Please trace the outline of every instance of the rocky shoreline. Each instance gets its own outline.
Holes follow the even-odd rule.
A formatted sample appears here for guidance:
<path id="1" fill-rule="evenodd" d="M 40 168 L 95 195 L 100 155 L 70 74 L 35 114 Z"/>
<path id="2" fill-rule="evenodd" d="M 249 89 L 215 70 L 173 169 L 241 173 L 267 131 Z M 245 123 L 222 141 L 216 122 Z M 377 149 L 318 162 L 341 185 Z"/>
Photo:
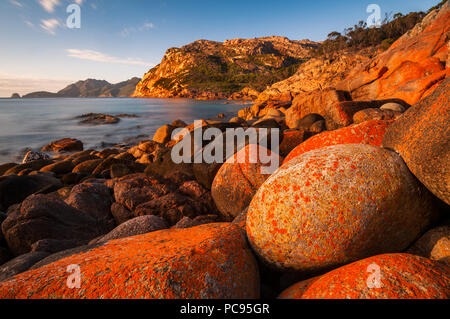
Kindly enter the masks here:
<path id="1" fill-rule="evenodd" d="M 272 104 L 261 112 L 265 116 L 247 119 L 236 117 L 228 121 L 202 121 L 203 128 L 217 128 L 225 134 L 227 128 L 260 128 L 279 129 L 283 132 L 280 148 L 282 167 L 272 176 L 260 174 L 261 163 L 175 164 L 171 158 L 171 150 L 178 142 L 170 139 L 173 129 L 183 127 L 193 132 L 194 126 L 180 120 L 160 128 L 153 139 L 131 147 L 85 150 L 81 141 L 69 138 L 53 142 L 41 149 L 58 155 L 50 156 L 43 152 L 29 152 L 22 164 L 12 163 L 0 165 L 0 195 L 2 236 L 0 240 L 0 296 L 4 298 L 48 297 L 69 298 L 268 298 L 283 297 L 319 298 L 323 296 L 364 298 L 369 296 L 379 298 L 449 298 L 449 253 L 448 186 L 444 183 L 449 148 L 439 147 L 449 130 L 417 130 L 413 139 L 409 128 L 420 123 L 441 127 L 449 118 L 449 104 L 439 104 L 448 92 L 449 81 L 445 81 L 430 97 L 408 109 L 400 104 L 379 102 L 380 108 L 367 108 L 376 102 L 359 103 L 361 111 L 354 112 L 352 124 L 333 130 L 326 130 L 337 123 L 317 114 L 310 114 L 296 122 L 294 130 L 286 125 L 289 108 L 286 103 Z M 393 285 L 384 290 L 368 290 L 353 284 L 361 278 L 352 277 L 342 283 L 344 290 L 334 291 L 326 285 L 338 274 L 367 264 L 371 255 L 373 261 L 390 270 L 383 284 Z M 80 264 L 90 282 L 103 281 L 109 276 L 117 277 L 100 293 L 95 283 L 77 291 L 61 286 L 63 276 L 61 265 Z M 425 150 L 436 150 L 438 154 L 432 154 L 435 171 L 422 173 L 412 168 L 423 160 L 404 152 L 403 143 L 412 143 L 418 155 Z M 410 294 L 402 292 L 404 274 L 415 278 L 412 284 L 419 290 Z M 167 259 L 153 266 L 151 275 L 140 271 L 140 266 Z M 212 276 L 213 286 L 203 289 L 205 275 Z M 90 268 L 101 269 L 113 267 L 114 273 L 91 272 Z M 128 287 L 123 283 L 135 276 L 138 281 Z M 145 281 L 154 288 L 147 290 L 139 283 Z M 132 272 L 126 271 L 128 262 L 135 267 Z M 309 281 L 288 287 L 304 278 Z M 248 145 L 238 152 L 248 152 Z"/>
<path id="2" fill-rule="evenodd" d="M 298 299 L 450 299 L 450 163 L 450 80 L 447 76 L 448 47 L 441 40 L 450 11 L 447 3 L 440 11 L 431 13 L 424 22 L 366 65 L 349 72 L 346 88 L 338 85 L 296 94 L 267 94 L 272 97 L 244 109 L 231 119 L 202 120 L 196 125 L 178 120 L 161 127 L 151 140 L 99 150 L 84 150 L 82 141 L 70 138 L 52 142 L 39 152 L 29 152 L 22 163 L 0 164 L 0 298 L 60 298 L 251 299 L 265 298 Z M 174 163 L 171 152 L 184 140 L 172 140 L 172 133 L 180 128 L 191 134 L 197 127 L 202 133 L 212 128 L 223 138 L 230 134 L 228 129 L 253 128 L 258 132 L 280 130 L 279 141 L 254 148 L 248 142 L 235 148 L 233 157 L 221 156 L 225 163 Z M 267 165 L 259 158 L 256 163 L 249 159 L 262 150 L 282 164 L 273 174 L 263 174 L 261 168 Z M 77 266 L 81 276 L 79 288 L 68 285 L 68 267 Z M 211 138 L 202 135 L 202 151 L 212 144 Z"/>

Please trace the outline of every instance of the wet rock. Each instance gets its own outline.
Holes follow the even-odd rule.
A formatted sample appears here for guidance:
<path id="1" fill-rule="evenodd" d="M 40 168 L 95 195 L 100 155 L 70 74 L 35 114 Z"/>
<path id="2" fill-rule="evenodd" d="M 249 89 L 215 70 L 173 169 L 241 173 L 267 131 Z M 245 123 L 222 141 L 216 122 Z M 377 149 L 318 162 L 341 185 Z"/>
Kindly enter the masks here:
<path id="1" fill-rule="evenodd" d="M 96 157 L 97 156 L 102 159 L 106 159 L 112 156 L 118 155 L 120 152 L 120 150 L 113 148 L 108 148 L 96 153 Z"/>
<path id="2" fill-rule="evenodd" d="M 99 160 L 99 158 L 97 156 L 93 155 L 82 155 L 84 156 L 79 156 L 72 159 L 73 164 L 77 166 L 82 163 L 93 160 Z"/>
<path id="3" fill-rule="evenodd" d="M 128 237 L 145 234 L 160 230 L 166 229 L 169 227 L 164 220 L 156 216 L 140 216 L 132 219 L 120 225 L 113 230 L 109 233 L 103 236 L 98 239 L 91 241 L 90 244 L 93 244 L 105 242 L 112 240 Z"/>
<path id="4" fill-rule="evenodd" d="M 95 219 L 84 212 L 69 206 L 61 200 L 51 195 L 31 195 L 22 204 L 19 211 L 15 211 L 9 214 L 7 219 L 1 224 L 3 233 L 10 249 L 16 256 L 30 252 L 33 244 L 42 239 L 67 240 L 77 240 L 81 245 L 94 238 L 105 233 L 99 228 Z"/>
<path id="5" fill-rule="evenodd" d="M 178 120 L 173 121 L 171 124 L 171 126 L 178 128 L 183 128 L 187 126 L 187 124 L 183 121 L 178 119 Z"/>
<path id="6" fill-rule="evenodd" d="M 76 118 L 80 119 L 79 123 L 82 124 L 95 125 L 116 124 L 120 122 L 120 118 L 111 115 L 95 113 L 88 113 L 90 114 L 85 114 L 78 117 Z"/>
<path id="7" fill-rule="evenodd" d="M 415 255 L 421 256 L 432 260 L 444 262 L 450 266 L 450 225 L 446 225 L 432 229 L 425 234 L 410 248 L 409 247 L 408 253 Z"/>
<path id="8" fill-rule="evenodd" d="M 80 141 L 76 139 L 69 138 L 66 138 L 52 142 L 41 149 L 41 151 L 46 152 L 54 152 L 59 153 L 72 152 L 83 151 L 83 143 Z"/>
<path id="9" fill-rule="evenodd" d="M 35 264 L 49 255 L 49 253 L 41 252 L 34 252 L 25 254 L 15 258 L 12 260 L 0 266 L 0 282 L 4 281 L 9 278 L 24 272 L 28 270 Z"/>
<path id="10" fill-rule="evenodd" d="M 3 174 L 10 170 L 19 165 L 20 164 L 14 163 L 8 163 L 0 165 L 0 176 L 5 175 Z"/>
<path id="11" fill-rule="evenodd" d="M 443 201 L 450 205 L 450 185 L 449 180 L 450 162 L 450 113 L 449 88 L 450 90 L 450 78 L 447 78 L 431 95 L 412 107 L 399 118 L 388 130 L 383 141 L 383 146 L 394 150 L 401 155 L 411 171 L 427 188 Z"/>
<path id="12" fill-rule="evenodd" d="M 164 125 L 158 129 L 153 138 L 153 142 L 154 141 L 158 143 L 164 144 L 168 142 L 172 139 L 172 133 L 175 129 L 176 128 L 170 125 Z"/>
<path id="13" fill-rule="evenodd" d="M 48 154 L 41 152 L 29 151 L 24 157 L 22 163 L 23 164 L 38 160 L 50 160 L 50 156 Z"/>
<path id="14" fill-rule="evenodd" d="M 450 286 L 449 267 L 445 265 L 421 257 L 405 254 L 390 254 L 377 256 L 359 261 L 333 271 L 322 276 L 298 283 L 285 291 L 280 295 L 279 299 L 448 299 L 450 295 L 449 286 Z M 376 270 L 380 270 L 380 281 L 372 280 L 370 274 L 375 274 Z"/>
<path id="15" fill-rule="evenodd" d="M 24 164 L 18 165 L 12 167 L 4 173 L 5 177 L 7 175 L 19 174 L 21 171 L 28 170 L 33 171 L 40 170 L 41 168 L 54 163 L 54 161 L 50 160 L 38 160 Z"/>
<path id="16" fill-rule="evenodd" d="M 433 197 L 412 175 L 400 157 L 396 153 L 381 148 L 360 144 L 349 144 L 328 147 L 309 152 L 285 164 L 260 187 L 250 206 L 247 221 L 247 234 L 254 249 L 267 264 L 277 269 L 290 270 L 306 273 L 318 272 L 382 253 L 403 251 L 439 217 Z"/>
<path id="17" fill-rule="evenodd" d="M 38 193 L 49 193 L 57 190 L 62 187 L 62 183 L 59 180 L 52 177 L 41 175 L 36 175 L 32 176 L 8 176 L 0 177 L 0 206 L 6 209 L 12 205 L 21 202 L 30 195 Z"/>
<path id="18" fill-rule="evenodd" d="M 225 218 L 232 220 L 246 208 L 259 188 L 270 175 L 265 173 L 263 169 L 265 165 L 261 163 L 260 159 L 259 152 L 263 152 L 272 156 L 272 153 L 268 150 L 256 145 L 248 145 L 237 153 L 224 164 L 222 165 L 215 178 L 211 189 L 212 196 L 217 207 Z M 278 156 L 273 154 L 279 161 L 283 160 Z"/>
<path id="19" fill-rule="evenodd" d="M 245 237 L 239 228 L 230 224 L 211 224 L 184 230 L 165 230 L 128 238 L 112 241 L 88 251 L 79 253 L 21 275 L 0 285 L 0 298 L 64 298 L 68 299 L 79 298 L 96 299 L 100 298 L 111 299 L 121 298 L 166 299 L 249 299 L 259 298 L 259 277 L 257 263 L 246 243 Z M 78 264 L 83 271 L 82 289 L 69 289 L 66 284 L 67 276 L 67 265 Z"/>
<path id="20" fill-rule="evenodd" d="M 72 172 L 75 166 L 70 160 L 66 160 L 64 161 L 57 162 L 55 163 L 44 167 L 39 171 L 44 172 L 51 172 L 56 174 L 57 175 L 61 175 Z"/>
<path id="21" fill-rule="evenodd" d="M 76 166 L 72 171 L 74 173 L 79 173 L 89 175 L 93 174 L 92 173 L 96 168 L 96 167 L 100 165 L 103 161 L 102 159 L 95 159 L 93 160 L 88 160 L 81 163 Z"/>

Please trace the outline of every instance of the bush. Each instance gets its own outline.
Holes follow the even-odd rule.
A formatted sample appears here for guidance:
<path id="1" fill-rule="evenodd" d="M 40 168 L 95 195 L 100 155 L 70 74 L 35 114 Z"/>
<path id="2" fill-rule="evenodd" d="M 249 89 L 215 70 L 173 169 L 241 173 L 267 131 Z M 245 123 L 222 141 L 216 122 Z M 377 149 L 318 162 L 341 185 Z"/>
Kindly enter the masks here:
<path id="1" fill-rule="evenodd" d="M 329 34 L 327 40 L 323 42 L 321 46 L 315 51 L 315 55 L 321 56 L 324 55 L 332 55 L 335 53 L 345 49 L 352 49 L 357 50 L 372 46 L 380 46 L 384 49 L 389 48 L 395 41 L 421 21 L 425 16 L 425 12 L 414 12 L 407 15 L 399 13 L 396 14 L 391 18 L 387 15 L 380 28 L 369 28 L 366 23 L 362 21 L 350 28 L 345 29 L 344 34 L 337 32 L 333 32 Z M 439 5 L 442 6 L 446 1 Z"/>

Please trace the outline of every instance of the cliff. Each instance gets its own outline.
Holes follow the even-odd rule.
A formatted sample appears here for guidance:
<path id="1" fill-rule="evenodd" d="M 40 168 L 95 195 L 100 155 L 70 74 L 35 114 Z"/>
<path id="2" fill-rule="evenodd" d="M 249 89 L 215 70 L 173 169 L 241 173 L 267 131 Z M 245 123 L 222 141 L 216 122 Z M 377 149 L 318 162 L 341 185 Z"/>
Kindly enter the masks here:
<path id="1" fill-rule="evenodd" d="M 23 98 L 82 98 L 105 97 L 129 97 L 134 91 L 136 86 L 140 79 L 136 77 L 116 84 L 112 84 L 106 81 L 102 80 L 88 79 L 84 81 L 79 81 L 70 85 L 56 93 L 46 92 L 34 92 L 23 96 Z"/>
<path id="2" fill-rule="evenodd" d="M 181 97 L 207 99 L 232 97 L 233 93 L 261 91 L 271 84 L 281 81 L 295 73 L 299 65 L 308 60 L 311 56 L 312 49 L 317 47 L 316 43 L 307 40 L 301 41 L 290 40 L 284 37 L 270 37 L 251 39 L 237 39 L 220 42 L 200 40 L 179 48 L 172 48 L 167 51 L 160 64 L 149 71 L 138 85 L 133 96 L 138 97 Z"/>

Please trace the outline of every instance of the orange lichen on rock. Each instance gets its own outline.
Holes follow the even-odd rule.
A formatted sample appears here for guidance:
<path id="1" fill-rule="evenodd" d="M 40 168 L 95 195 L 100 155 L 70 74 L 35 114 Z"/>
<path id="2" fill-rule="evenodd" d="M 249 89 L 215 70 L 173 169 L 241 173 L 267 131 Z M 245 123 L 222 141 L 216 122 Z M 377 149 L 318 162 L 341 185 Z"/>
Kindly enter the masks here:
<path id="1" fill-rule="evenodd" d="M 398 98 L 412 105 L 429 94 L 429 89 L 446 78 L 449 72 L 446 66 L 449 51 L 448 40 L 450 25 L 450 6 L 448 2 L 443 5 L 440 11 L 433 11 L 417 25 L 398 40 L 386 51 L 374 58 L 371 62 L 354 69 L 336 88 L 350 91 L 354 100 L 367 100 L 387 98 Z"/>
<path id="2" fill-rule="evenodd" d="M 421 257 L 405 254 L 387 254 L 365 259 L 335 270 L 320 277 L 314 278 L 294 285 L 283 292 L 278 298 L 282 299 L 446 299 L 450 298 L 450 267 L 446 265 Z"/>
<path id="3" fill-rule="evenodd" d="M 13 299 L 61 299 L 145 299 L 224 299 L 259 298 L 259 275 L 256 261 L 247 245 L 244 233 L 240 228 L 231 224 L 223 223 L 206 225 L 184 230 L 173 229 L 160 231 L 144 235 L 112 241 L 86 252 L 66 258 L 41 268 L 24 273 L 0 284 L 0 298 Z M 79 265 L 81 273 L 81 288 L 68 289 L 67 282 L 71 273 L 67 271 L 69 265 Z"/>
<path id="4" fill-rule="evenodd" d="M 232 220 L 240 214 L 250 203 L 254 195 L 259 188 L 271 174 L 265 174 L 263 168 L 270 164 L 262 164 L 261 152 L 274 160 L 278 160 L 278 165 L 282 163 L 282 158 L 263 147 L 255 144 L 249 144 L 224 163 L 216 175 L 211 190 L 213 198 L 220 212 L 227 218 Z"/>
<path id="5" fill-rule="evenodd" d="M 347 144 L 328 147 L 309 152 L 285 164 L 263 184 L 251 202 L 246 223 L 248 238 L 253 248 L 265 263 L 281 270 L 292 270 L 307 273 L 312 273 L 325 270 L 381 253 L 402 252 L 436 220 L 437 214 L 433 204 L 433 197 L 412 175 L 399 155 L 394 152 L 380 148 L 361 144 Z"/>
<path id="6" fill-rule="evenodd" d="M 374 120 L 333 131 L 322 133 L 311 138 L 301 144 L 290 153 L 286 158 L 283 164 L 284 164 L 301 155 L 307 152 L 324 147 L 342 144 L 366 144 L 379 147 L 382 143 L 384 135 L 389 126 L 394 122 L 392 121 L 382 121 Z"/>
<path id="7" fill-rule="evenodd" d="M 384 147 L 394 150 L 400 154 L 413 174 L 432 192 L 443 201 L 450 205 L 450 106 L 450 98 L 449 94 L 450 86 L 450 78 L 448 78 L 429 96 L 409 109 L 406 113 L 387 130 L 383 142 Z"/>

